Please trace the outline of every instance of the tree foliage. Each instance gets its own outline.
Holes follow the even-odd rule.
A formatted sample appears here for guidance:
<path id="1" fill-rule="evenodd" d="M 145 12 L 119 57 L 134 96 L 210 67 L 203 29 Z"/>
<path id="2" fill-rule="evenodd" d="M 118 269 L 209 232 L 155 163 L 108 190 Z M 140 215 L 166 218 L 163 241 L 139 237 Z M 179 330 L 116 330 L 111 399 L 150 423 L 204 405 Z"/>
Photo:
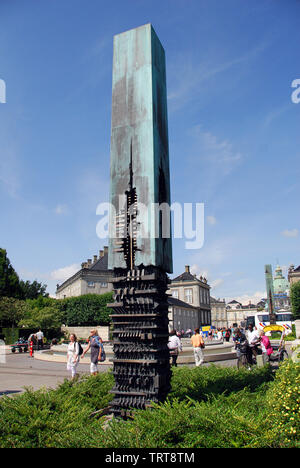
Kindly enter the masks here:
<path id="1" fill-rule="evenodd" d="M 47 285 L 37 282 L 36 280 L 32 282 L 28 281 L 29 280 L 25 281 L 21 280 L 20 282 L 21 296 L 22 299 L 36 299 L 41 296 L 46 297 L 50 296 L 49 295 L 46 291 Z"/>
<path id="2" fill-rule="evenodd" d="M 292 308 L 292 312 L 295 320 L 296 319 L 300 319 L 300 281 L 295 283 L 291 286 L 290 295 L 291 302 Z"/>
<path id="3" fill-rule="evenodd" d="M 37 299 L 31 300 L 27 300 L 25 304 L 25 310 L 24 317 L 20 320 L 19 325 L 20 327 L 31 328 L 51 329 L 60 328 L 63 322 L 63 313 L 60 302 L 55 299 L 41 296 Z"/>
<path id="4" fill-rule="evenodd" d="M 37 299 L 27 300 L 24 303 L 23 313 L 19 320 L 18 326 L 28 328 L 40 328 L 44 329 L 59 328 L 63 325 L 74 326 L 85 326 L 108 325 L 110 321 L 109 315 L 112 311 L 107 307 L 107 303 L 112 302 L 112 293 L 108 293 L 101 295 L 91 294 L 59 300 L 52 298 L 39 296 Z"/>
<path id="5" fill-rule="evenodd" d="M 11 297 L 20 298 L 21 294 L 20 280 L 18 276 L 10 262 L 9 258 L 7 257 L 7 253 L 5 249 L 0 248 L 0 297 Z"/>
<path id="6" fill-rule="evenodd" d="M 5 249 L 0 248 L 0 297 L 11 297 L 24 300 L 29 299 L 36 299 L 40 296 L 49 296 L 46 292 L 47 285 L 40 283 L 36 280 L 32 282 L 28 281 L 20 280 L 18 275 L 14 269 L 8 257 Z"/>
<path id="7" fill-rule="evenodd" d="M 94 294 L 89 294 L 81 296 L 68 298 L 64 299 L 61 306 L 64 311 L 64 320 L 66 325 L 71 326 L 83 326 L 106 325 L 110 323 L 109 315 L 112 311 L 107 307 L 107 303 L 112 302 L 112 292 L 100 295 Z"/>
<path id="8" fill-rule="evenodd" d="M 19 321 L 23 319 L 25 312 L 25 302 L 21 300 L 10 297 L 0 297 L 0 323 L 1 327 L 15 327 L 18 325 Z"/>

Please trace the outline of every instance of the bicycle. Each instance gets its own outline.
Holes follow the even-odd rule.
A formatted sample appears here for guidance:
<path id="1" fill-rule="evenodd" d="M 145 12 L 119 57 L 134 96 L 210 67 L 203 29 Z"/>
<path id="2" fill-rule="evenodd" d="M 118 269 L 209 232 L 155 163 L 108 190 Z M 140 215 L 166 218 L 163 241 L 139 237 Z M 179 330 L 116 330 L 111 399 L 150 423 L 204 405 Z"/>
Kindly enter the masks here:
<path id="1" fill-rule="evenodd" d="M 248 355 L 247 344 L 241 344 L 237 343 L 236 345 L 237 357 L 237 368 L 239 369 L 244 368 L 251 369 L 251 367 L 248 361 Z"/>

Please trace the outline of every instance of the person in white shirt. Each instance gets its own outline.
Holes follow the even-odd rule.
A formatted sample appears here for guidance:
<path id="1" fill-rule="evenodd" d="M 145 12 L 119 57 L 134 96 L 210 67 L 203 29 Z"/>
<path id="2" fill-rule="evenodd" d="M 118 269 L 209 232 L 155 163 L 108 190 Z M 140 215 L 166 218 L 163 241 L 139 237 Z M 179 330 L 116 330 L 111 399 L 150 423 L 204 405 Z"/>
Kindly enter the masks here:
<path id="1" fill-rule="evenodd" d="M 67 370 L 72 373 L 71 374 L 72 379 L 74 379 L 76 375 L 77 369 L 78 364 L 80 359 L 79 354 L 79 345 L 77 341 L 77 338 L 75 334 L 70 335 L 70 342 L 68 346 L 67 357 Z"/>
<path id="2" fill-rule="evenodd" d="M 39 330 L 36 334 L 36 335 L 38 342 L 38 350 L 41 349 L 43 349 L 43 341 L 44 335 L 40 328 Z"/>
<path id="3" fill-rule="evenodd" d="M 172 358 L 172 366 L 178 367 L 177 366 L 177 360 L 179 353 L 182 349 L 182 346 L 181 341 L 177 335 L 175 330 L 172 330 L 170 333 L 169 344 L 168 342 L 168 347 L 170 351 L 170 354 Z"/>
<path id="4" fill-rule="evenodd" d="M 254 329 L 252 324 L 249 324 L 248 329 L 246 332 L 246 337 L 248 342 L 249 348 L 249 353 L 248 360 L 250 364 L 253 364 L 253 356 L 255 359 L 258 353 L 258 345 L 260 341 L 260 338 L 258 333 L 256 329 Z"/>

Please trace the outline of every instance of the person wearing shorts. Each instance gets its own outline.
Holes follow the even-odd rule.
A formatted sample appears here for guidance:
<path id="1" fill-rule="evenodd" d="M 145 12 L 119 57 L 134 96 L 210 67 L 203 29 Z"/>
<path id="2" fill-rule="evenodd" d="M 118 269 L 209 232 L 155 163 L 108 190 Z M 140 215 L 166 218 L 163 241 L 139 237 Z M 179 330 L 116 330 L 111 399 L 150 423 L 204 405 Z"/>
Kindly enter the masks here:
<path id="1" fill-rule="evenodd" d="M 101 354 L 102 346 L 101 347 L 102 340 L 99 336 L 97 330 L 94 329 L 90 331 L 89 343 L 87 347 L 84 351 L 82 357 L 89 351 L 87 350 L 91 350 L 91 358 L 90 371 L 91 375 L 97 375 L 98 373 L 98 363 L 101 358 Z"/>

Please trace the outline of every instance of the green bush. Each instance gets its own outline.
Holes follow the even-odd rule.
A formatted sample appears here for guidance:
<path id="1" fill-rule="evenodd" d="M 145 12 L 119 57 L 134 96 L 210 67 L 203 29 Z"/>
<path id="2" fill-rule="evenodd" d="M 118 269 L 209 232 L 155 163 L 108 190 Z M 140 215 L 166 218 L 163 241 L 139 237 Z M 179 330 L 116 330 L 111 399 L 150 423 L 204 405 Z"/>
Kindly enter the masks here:
<path id="1" fill-rule="evenodd" d="M 300 363 L 287 360 L 280 367 L 276 374 L 275 380 L 268 390 L 266 397 L 267 404 L 269 408 L 267 423 L 272 425 L 273 431 L 272 436 L 282 443 L 282 445 L 294 447 L 296 446 L 300 447 L 299 437 L 300 429 L 300 420 L 299 416 L 300 408 Z"/>
<path id="2" fill-rule="evenodd" d="M 81 296 L 68 298 L 58 301 L 62 304 L 60 306 L 63 313 L 63 319 L 65 324 L 69 326 L 84 326 L 105 325 L 109 325 L 111 321 L 109 315 L 112 313 L 111 309 L 107 308 L 107 303 L 112 303 L 112 292 L 100 295 L 94 294 L 89 294 Z"/>
<path id="3" fill-rule="evenodd" d="M 15 328 L 2 328 L 2 334 L 4 335 L 5 339 L 5 344 L 8 345 L 15 343 L 18 340 L 19 336 L 19 329 Z"/>
<path id="4" fill-rule="evenodd" d="M 89 447 L 94 445 L 96 436 L 103 433 L 101 425 L 98 420 L 89 418 L 92 412 L 107 406 L 112 397 L 109 392 L 113 383 L 112 373 L 105 373 L 97 376 L 85 377 L 74 383 L 67 380 L 55 390 L 49 390 L 43 389 L 36 391 L 29 389 L 22 395 L 15 397 L 3 397 L 0 401 L 0 447 L 34 448 L 51 447 Z"/>
<path id="5" fill-rule="evenodd" d="M 192 399 L 197 400 L 206 400 L 209 395 L 223 394 L 228 395 L 232 392 L 241 390 L 247 387 L 252 391 L 256 390 L 264 383 L 273 380 L 273 376 L 271 367 L 267 366 L 260 368 L 254 368 L 251 373 L 246 369 L 242 369 L 238 370 L 232 367 L 220 367 L 213 365 L 206 367 L 199 367 L 193 368 L 187 367 L 177 368 L 173 369 L 172 385 L 172 389 L 169 395 L 170 400 L 177 398 L 181 400 L 185 399 L 187 395 Z"/>
<path id="6" fill-rule="evenodd" d="M 0 400 L 0 447 L 54 447 L 157 448 L 180 448 L 293 447 L 299 446 L 299 382 L 300 365 L 287 361 L 280 366 L 274 379 L 268 366 L 250 372 L 236 369 L 213 366 L 198 368 L 174 368 L 171 384 L 172 390 L 167 401 L 144 411 L 135 411 L 133 419 L 126 421 L 114 420 L 103 429 L 103 419 L 91 418 L 91 413 L 106 407 L 113 397 L 109 392 L 113 385 L 113 376 L 111 372 L 102 373 L 95 377 L 84 377 L 75 382 L 66 381 L 55 390 L 41 390 L 34 392 L 29 389 L 21 396 L 5 397 Z"/>
<path id="7" fill-rule="evenodd" d="M 109 448 L 230 448 L 251 446 L 254 440 L 260 436 L 261 418 L 257 418 L 254 409 L 260 402 L 259 394 L 253 393 L 246 389 L 227 397 L 220 395 L 209 398 L 207 402 L 199 402 L 188 399 L 181 401 L 176 399 L 160 405 L 153 405 L 153 411 L 138 411 L 132 421 L 120 422 L 114 420 L 106 431 L 102 446 Z"/>

